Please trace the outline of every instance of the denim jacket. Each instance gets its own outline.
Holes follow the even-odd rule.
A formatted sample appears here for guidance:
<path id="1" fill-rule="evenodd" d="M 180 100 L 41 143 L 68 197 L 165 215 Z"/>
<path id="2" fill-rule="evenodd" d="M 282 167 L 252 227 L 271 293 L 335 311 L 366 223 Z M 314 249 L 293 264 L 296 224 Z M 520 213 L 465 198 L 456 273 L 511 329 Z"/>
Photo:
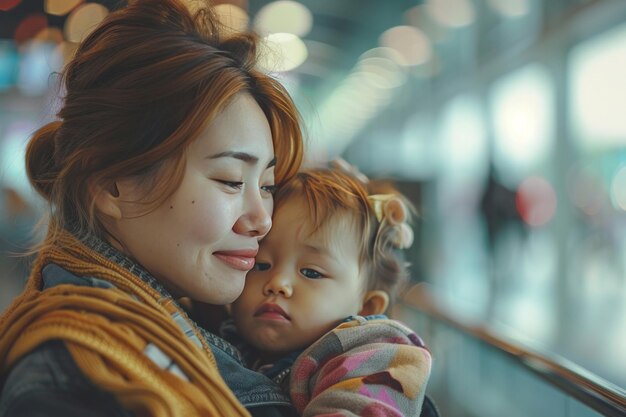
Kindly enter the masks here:
<path id="1" fill-rule="evenodd" d="M 130 416 L 111 394 L 92 384 L 81 372 L 63 343 L 59 341 L 53 341 L 41 345 L 25 356 L 12 368 L 4 383 L 0 397 L 0 417 L 17 415 L 22 416 Z M 253 416 L 296 416 L 289 399 L 273 381 L 261 374 L 247 369 L 243 364 L 237 350 L 230 344 L 218 336 L 201 329 L 202 335 L 212 349 L 220 374 L 238 399 Z M 166 290 L 144 269 L 98 238 L 91 238 L 85 243 L 112 261 L 125 268 L 142 279 L 165 296 L 170 297 Z M 78 277 L 54 264 L 50 264 L 43 269 L 44 289 L 63 284 L 84 285 L 102 287 L 112 287 L 111 283 L 92 277 Z"/>

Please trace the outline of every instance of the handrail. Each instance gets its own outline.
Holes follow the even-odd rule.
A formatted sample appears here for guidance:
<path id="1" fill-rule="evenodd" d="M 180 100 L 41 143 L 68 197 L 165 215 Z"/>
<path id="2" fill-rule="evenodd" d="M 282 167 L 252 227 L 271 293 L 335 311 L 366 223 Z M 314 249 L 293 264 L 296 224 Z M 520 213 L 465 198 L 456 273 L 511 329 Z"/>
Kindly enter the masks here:
<path id="1" fill-rule="evenodd" d="M 483 326 L 474 325 L 465 323 L 437 305 L 433 297 L 424 284 L 418 284 L 412 288 L 401 297 L 399 303 L 409 308 L 413 309 L 455 328 L 498 349 L 514 359 L 540 377 L 581 402 L 606 416 L 623 417 L 626 413 L 626 391 L 620 387 L 603 379 L 570 361 L 562 357 L 547 355 L 507 340 Z"/>

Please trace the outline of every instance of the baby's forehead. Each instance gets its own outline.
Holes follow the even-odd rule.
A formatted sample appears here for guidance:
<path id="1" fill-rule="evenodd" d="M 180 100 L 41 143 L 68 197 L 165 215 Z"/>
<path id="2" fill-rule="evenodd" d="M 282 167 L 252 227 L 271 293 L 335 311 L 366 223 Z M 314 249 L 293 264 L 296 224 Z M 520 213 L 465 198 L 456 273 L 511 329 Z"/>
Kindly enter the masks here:
<path id="1" fill-rule="evenodd" d="M 285 219 L 282 215 L 283 209 L 289 207 L 292 213 L 296 213 L 300 224 L 312 235 L 331 233 L 330 234 L 334 235 L 340 231 L 348 233 L 355 233 L 357 221 L 355 213 L 348 209 L 335 207 L 331 204 L 324 204 L 317 201 L 310 201 L 306 196 L 298 194 L 293 194 L 287 199 L 282 200 L 277 206 L 274 212 L 274 223 Z"/>
<path id="2" fill-rule="evenodd" d="M 359 250 L 356 223 L 348 216 L 343 216 L 333 213 L 315 223 L 313 218 L 303 219 L 301 224 L 298 228 L 294 228 L 297 234 L 298 241 L 309 243 L 315 246 L 323 248 L 329 251 L 337 251 L 358 254 Z"/>

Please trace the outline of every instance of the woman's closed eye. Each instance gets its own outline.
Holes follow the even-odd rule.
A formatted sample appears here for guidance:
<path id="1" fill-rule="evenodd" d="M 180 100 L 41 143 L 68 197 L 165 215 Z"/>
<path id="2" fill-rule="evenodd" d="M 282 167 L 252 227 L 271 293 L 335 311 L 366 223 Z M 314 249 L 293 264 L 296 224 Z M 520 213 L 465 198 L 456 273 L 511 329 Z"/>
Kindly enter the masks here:
<path id="1" fill-rule="evenodd" d="M 230 188 L 236 189 L 239 190 L 242 188 L 244 183 L 240 181 L 217 180 L 216 180 L 218 182 Z"/>
<path id="2" fill-rule="evenodd" d="M 236 190 L 240 190 L 243 188 L 244 182 L 240 181 L 217 180 L 216 181 L 228 187 Z M 273 185 L 265 185 L 260 187 L 263 192 L 269 196 L 273 196 L 277 190 L 277 186 L 272 184 Z"/>
<path id="3" fill-rule="evenodd" d="M 314 269 L 308 268 L 302 268 L 300 271 L 303 276 L 309 279 L 317 279 L 326 278 L 323 274 L 319 272 Z"/>

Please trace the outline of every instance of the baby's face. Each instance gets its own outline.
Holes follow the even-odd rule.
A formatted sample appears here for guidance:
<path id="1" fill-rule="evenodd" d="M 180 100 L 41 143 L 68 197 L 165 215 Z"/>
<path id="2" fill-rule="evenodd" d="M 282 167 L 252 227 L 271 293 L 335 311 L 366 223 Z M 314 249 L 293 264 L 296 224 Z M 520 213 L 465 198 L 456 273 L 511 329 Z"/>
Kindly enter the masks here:
<path id="1" fill-rule="evenodd" d="M 309 210 L 300 197 L 293 197 L 275 212 L 272 229 L 261 243 L 255 266 L 248 274 L 243 294 L 232 304 L 232 314 L 241 335 L 250 343 L 265 353 L 283 354 L 309 345 L 350 315 L 358 314 L 361 309 L 364 290 L 360 273 L 358 248 L 353 225 L 339 216 L 327 222 L 315 234 L 311 234 L 312 223 L 309 219 Z"/>

